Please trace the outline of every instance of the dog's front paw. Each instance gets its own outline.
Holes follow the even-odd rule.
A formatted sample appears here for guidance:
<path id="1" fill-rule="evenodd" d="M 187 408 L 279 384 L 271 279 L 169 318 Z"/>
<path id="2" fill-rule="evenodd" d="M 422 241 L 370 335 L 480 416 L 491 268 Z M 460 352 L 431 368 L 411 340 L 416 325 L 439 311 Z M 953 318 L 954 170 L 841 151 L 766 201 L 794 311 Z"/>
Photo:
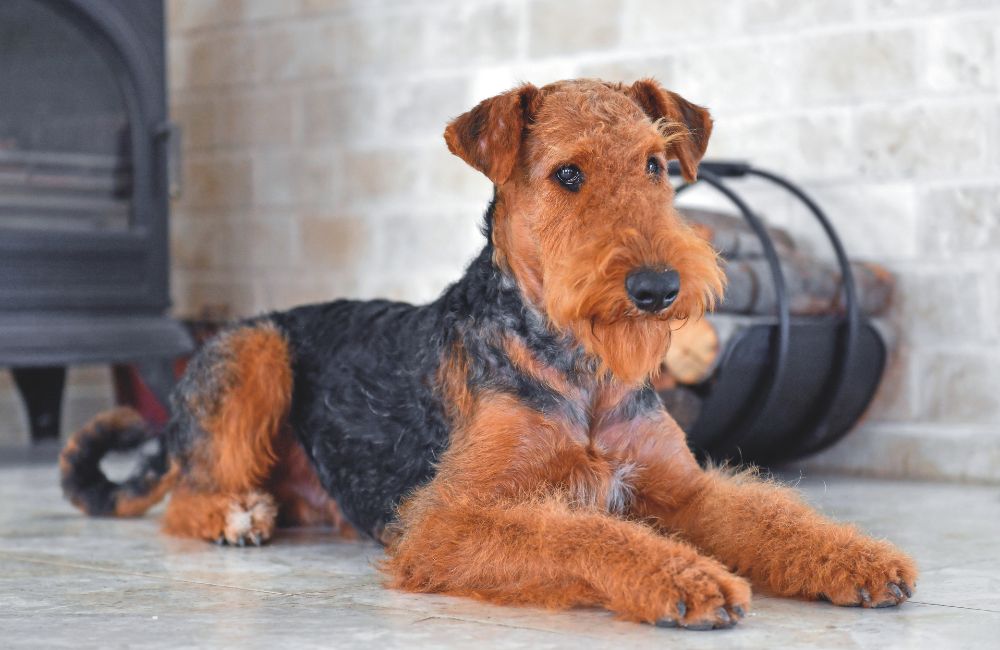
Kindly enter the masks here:
<path id="1" fill-rule="evenodd" d="M 751 590 L 748 581 L 731 573 L 716 561 L 706 558 L 700 558 L 693 563 L 685 560 L 670 561 L 656 576 L 657 587 L 650 594 L 642 594 L 641 600 L 652 608 L 652 616 L 646 614 L 639 617 L 645 620 L 651 619 L 659 627 L 679 627 L 691 630 L 707 630 L 731 627 L 745 617 L 750 608 Z M 650 596 L 654 596 L 649 602 L 645 599 Z"/>
<path id="2" fill-rule="evenodd" d="M 889 607 L 899 605 L 911 596 L 916 585 L 917 571 L 913 560 L 888 542 L 865 538 L 861 538 L 843 547 L 837 555 L 819 567 L 821 587 L 815 597 L 843 606 L 858 606 L 872 608 Z"/>

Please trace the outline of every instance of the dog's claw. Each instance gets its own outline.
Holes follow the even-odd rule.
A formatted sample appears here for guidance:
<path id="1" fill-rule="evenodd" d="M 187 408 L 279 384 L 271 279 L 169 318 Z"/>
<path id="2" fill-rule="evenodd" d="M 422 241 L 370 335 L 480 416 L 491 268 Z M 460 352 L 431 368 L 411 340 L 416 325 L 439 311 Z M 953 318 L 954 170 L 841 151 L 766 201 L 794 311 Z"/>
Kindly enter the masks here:
<path id="1" fill-rule="evenodd" d="M 723 628 L 729 627 L 733 625 L 733 621 L 728 612 L 722 606 L 716 610 L 716 614 L 719 620 L 714 627 Z"/>
<path id="2" fill-rule="evenodd" d="M 735 615 L 741 619 L 745 617 L 745 611 L 743 607 L 739 605 L 733 605 L 732 611 Z"/>
<path id="3" fill-rule="evenodd" d="M 899 587 L 895 583 L 890 583 L 887 585 L 890 592 L 894 595 L 897 600 L 903 600 L 903 593 Z"/>
<path id="4" fill-rule="evenodd" d="M 687 611 L 686 605 L 683 601 L 677 602 L 678 619 L 682 619 L 685 615 Z"/>
<path id="5" fill-rule="evenodd" d="M 870 604 L 872 600 L 870 593 L 867 589 L 863 588 L 859 588 L 859 596 L 861 600 L 859 604 L 863 605 L 866 604 Z"/>
<path id="6" fill-rule="evenodd" d="M 898 583 L 899 588 L 903 591 L 908 598 L 912 597 L 913 592 L 911 587 L 904 582 Z"/>
<path id="7" fill-rule="evenodd" d="M 224 536 L 220 535 L 215 541 L 214 539 L 214 544 L 218 545 L 219 546 L 223 546 L 227 544 L 227 542 Z"/>
<path id="8" fill-rule="evenodd" d="M 678 622 L 671 618 L 664 618 L 656 621 L 655 626 L 662 628 L 675 628 L 678 626 Z"/>
<path id="9" fill-rule="evenodd" d="M 251 533 L 249 537 L 252 544 L 256 547 L 262 547 L 262 541 L 261 536 L 255 533 Z"/>
<path id="10" fill-rule="evenodd" d="M 245 547 L 246 543 L 245 537 L 241 536 L 237 539 L 237 541 L 236 545 L 240 547 L 241 548 Z"/>

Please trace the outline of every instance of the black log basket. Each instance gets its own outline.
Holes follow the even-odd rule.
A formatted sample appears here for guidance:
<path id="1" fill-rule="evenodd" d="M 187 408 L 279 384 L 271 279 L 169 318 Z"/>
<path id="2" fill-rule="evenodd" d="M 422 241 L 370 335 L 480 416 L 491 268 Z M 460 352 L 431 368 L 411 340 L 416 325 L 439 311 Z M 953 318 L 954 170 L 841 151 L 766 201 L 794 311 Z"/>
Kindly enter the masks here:
<path id="1" fill-rule="evenodd" d="M 840 440 L 855 424 L 869 404 L 882 377 L 888 351 L 884 338 L 859 307 L 858 294 L 848 257 L 833 225 L 817 203 L 789 180 L 743 161 L 702 161 L 695 183 L 684 183 L 675 188 L 678 195 L 699 182 L 712 186 L 735 206 L 760 241 L 776 294 L 776 314 L 740 329 L 725 345 L 716 369 L 709 378 L 692 388 L 702 400 L 699 415 L 688 429 L 689 443 L 702 459 L 773 466 L 819 452 Z M 732 181 L 752 177 L 761 179 L 784 189 L 800 201 L 820 224 L 833 250 L 842 277 L 843 313 L 819 316 L 792 316 L 786 281 L 775 246 L 763 222 L 732 187 Z M 671 162 L 670 176 L 680 176 L 679 166 Z"/>

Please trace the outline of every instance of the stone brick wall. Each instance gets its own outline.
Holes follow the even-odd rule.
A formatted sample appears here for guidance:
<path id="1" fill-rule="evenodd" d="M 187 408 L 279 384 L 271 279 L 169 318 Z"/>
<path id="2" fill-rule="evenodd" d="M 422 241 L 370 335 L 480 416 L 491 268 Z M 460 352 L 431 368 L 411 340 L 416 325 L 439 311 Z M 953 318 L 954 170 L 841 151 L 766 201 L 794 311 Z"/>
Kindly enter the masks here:
<path id="1" fill-rule="evenodd" d="M 901 288 L 890 320 L 899 347 L 887 380 L 864 425 L 840 446 L 813 461 L 813 467 L 895 475 L 1000 480 L 1000 7 L 995 0 L 525 0 L 215 0 L 169 1 L 172 111 L 185 130 L 185 190 L 173 213 L 174 295 L 178 313 L 239 315 L 337 296 L 431 299 L 455 276 L 481 243 L 477 222 L 491 192 L 488 182 L 448 153 L 440 136 L 445 122 L 481 99 L 525 80 L 538 84 L 575 75 L 627 80 L 649 75 L 713 111 L 717 123 L 709 156 L 750 158 L 797 179 L 828 209 L 852 254 L 882 261 L 898 274 Z M 749 184 L 744 190 L 764 213 L 820 246 L 814 227 L 786 199 Z M 704 191 L 689 200 L 711 204 L 715 199 Z"/>

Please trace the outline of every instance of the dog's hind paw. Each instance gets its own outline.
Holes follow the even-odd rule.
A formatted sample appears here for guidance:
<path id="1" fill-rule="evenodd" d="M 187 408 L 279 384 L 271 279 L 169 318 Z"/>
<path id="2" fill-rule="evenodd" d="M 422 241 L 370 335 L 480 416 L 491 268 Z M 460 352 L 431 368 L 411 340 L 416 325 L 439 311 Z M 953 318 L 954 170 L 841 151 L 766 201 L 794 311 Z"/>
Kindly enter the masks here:
<path id="1" fill-rule="evenodd" d="M 274 500 L 269 494 L 261 492 L 251 492 L 233 500 L 226 514 L 225 526 L 220 536 L 216 540 L 216 544 L 243 547 L 249 545 L 260 546 L 271 538 L 274 529 L 277 510 Z"/>

